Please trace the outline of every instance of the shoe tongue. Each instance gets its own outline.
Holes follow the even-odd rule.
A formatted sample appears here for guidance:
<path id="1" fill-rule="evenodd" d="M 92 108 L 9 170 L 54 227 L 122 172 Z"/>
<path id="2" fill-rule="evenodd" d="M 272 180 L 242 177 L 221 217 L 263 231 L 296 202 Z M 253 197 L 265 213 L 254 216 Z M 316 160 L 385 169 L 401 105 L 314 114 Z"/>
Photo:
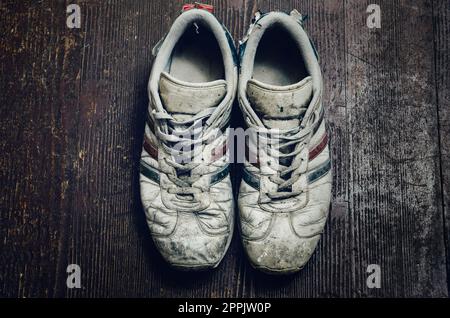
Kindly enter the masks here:
<path id="1" fill-rule="evenodd" d="M 265 126 L 269 128 L 276 128 L 281 129 L 292 128 L 300 125 L 303 116 L 307 109 L 312 98 L 313 93 L 312 78 L 309 76 L 298 83 L 286 86 L 276 86 L 263 83 L 254 79 L 249 80 L 247 86 L 247 97 L 256 112 L 261 118 Z"/>
<path id="2" fill-rule="evenodd" d="M 226 80 L 219 80 L 211 82 L 201 83 L 194 83 L 181 81 L 164 72 L 161 75 L 159 85 L 159 89 L 161 100 L 167 112 L 171 114 L 175 120 L 182 121 L 190 118 L 206 108 L 215 107 L 222 101 L 226 94 Z"/>

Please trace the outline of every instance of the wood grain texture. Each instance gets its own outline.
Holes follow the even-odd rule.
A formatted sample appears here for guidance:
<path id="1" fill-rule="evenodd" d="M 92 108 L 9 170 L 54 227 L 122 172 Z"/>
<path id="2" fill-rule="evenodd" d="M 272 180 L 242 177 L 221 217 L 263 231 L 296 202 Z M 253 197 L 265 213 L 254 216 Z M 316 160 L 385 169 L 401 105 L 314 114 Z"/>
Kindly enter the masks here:
<path id="1" fill-rule="evenodd" d="M 444 215 L 447 255 L 447 261 L 450 256 L 450 156 L 450 58 L 450 47 L 449 43 L 450 31 L 450 6 L 448 1 L 442 0 L 433 2 L 433 7 L 435 55 L 435 67 L 437 107 L 440 143 L 440 163 L 442 183 L 441 191 L 442 199 L 442 207 Z M 447 262 L 447 277 L 450 277 L 450 262 Z M 450 282 L 448 281 L 448 287 L 450 291 Z"/>
<path id="2" fill-rule="evenodd" d="M 349 145 L 351 150 L 350 201 L 353 227 L 355 280 L 354 290 L 355 296 L 430 297 L 448 296 L 446 283 L 444 229 L 439 193 L 440 189 L 438 123 L 436 114 L 433 66 L 434 61 L 432 19 L 432 9 L 430 1 L 380 1 L 382 24 L 381 29 L 369 29 L 366 25 L 366 17 L 355 13 L 364 11 L 371 2 L 346 0 L 346 5 L 347 89 L 347 105 L 350 136 Z M 382 288 L 369 290 L 364 279 L 364 272 L 367 264 L 380 264 L 382 272 Z M 414 31 L 420 25 L 420 31 Z"/>
<path id="3" fill-rule="evenodd" d="M 65 110 L 73 107 L 79 94 L 75 83 L 80 62 L 79 57 L 80 36 L 69 31 L 65 28 L 65 16 L 55 12 L 65 12 L 66 6 L 59 1 L 47 7 L 33 1 L 3 1 L 0 6 L 2 38 L 0 49 L 1 92 L 0 97 L 1 110 L 0 147 L 2 155 L 0 161 L 1 207 L 0 294 L 11 297 L 56 296 L 56 287 L 60 282 L 61 255 L 65 252 L 62 247 L 67 234 L 65 226 L 68 215 L 66 193 L 71 171 L 67 158 L 71 148 L 68 144 L 65 126 L 69 124 Z"/>
<path id="4" fill-rule="evenodd" d="M 168 268 L 154 247 L 147 228 L 139 197 L 138 168 L 148 96 L 146 86 L 152 63 L 151 48 L 167 32 L 185 1 L 146 0 L 76 1 L 0 1 L 0 68 L 1 76 L 0 113 L 0 183 L 2 191 L 0 198 L 0 297 L 379 297 L 448 297 L 449 186 L 450 125 L 448 53 L 449 15 L 448 1 L 379 1 L 382 12 L 382 29 L 373 31 L 366 27 L 366 8 L 371 1 L 349 0 L 214 0 L 215 14 L 230 31 L 236 41 L 244 35 L 255 11 L 290 10 L 294 8 L 309 16 L 305 26 L 318 50 L 325 83 L 324 101 L 330 130 L 333 159 L 333 201 L 329 220 L 317 250 L 303 271 L 289 277 L 271 277 L 253 270 L 246 259 L 236 230 L 230 249 L 219 268 L 211 272 L 186 274 Z M 66 289 L 66 266 L 72 263 L 79 264 L 82 270 L 82 289 Z M 81 6 L 82 25 L 80 30 L 66 28 L 66 6 L 73 2 Z M 367 289 L 367 264 L 380 264 L 382 271 L 382 288 Z M 235 125 L 239 125 L 239 114 L 235 114 Z"/>

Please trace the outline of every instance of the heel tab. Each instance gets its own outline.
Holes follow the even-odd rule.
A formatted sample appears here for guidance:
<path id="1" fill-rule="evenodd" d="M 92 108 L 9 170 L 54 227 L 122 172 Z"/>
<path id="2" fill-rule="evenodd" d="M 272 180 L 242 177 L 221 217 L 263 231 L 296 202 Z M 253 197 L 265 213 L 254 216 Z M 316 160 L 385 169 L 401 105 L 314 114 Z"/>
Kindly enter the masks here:
<path id="1" fill-rule="evenodd" d="M 213 13 L 214 9 L 214 6 L 212 5 L 195 2 L 194 4 L 184 4 L 182 7 L 182 12 L 188 11 L 192 9 L 200 9 L 205 10 L 211 13 Z"/>

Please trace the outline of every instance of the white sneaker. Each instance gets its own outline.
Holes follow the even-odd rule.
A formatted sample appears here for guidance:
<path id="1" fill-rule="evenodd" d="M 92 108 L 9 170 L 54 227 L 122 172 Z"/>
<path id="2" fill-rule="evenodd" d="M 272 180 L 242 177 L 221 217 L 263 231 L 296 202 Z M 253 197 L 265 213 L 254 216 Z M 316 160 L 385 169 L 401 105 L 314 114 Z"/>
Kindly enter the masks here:
<path id="1" fill-rule="evenodd" d="M 203 269 L 216 267 L 223 257 L 229 245 L 233 231 L 234 209 L 226 146 L 227 136 L 216 132 L 226 131 L 237 84 L 237 66 L 234 46 L 226 30 L 211 13 L 195 8 L 181 14 L 176 20 L 164 40 L 156 46 L 157 51 L 148 86 L 150 100 L 140 167 L 141 198 L 152 237 L 159 251 L 168 263 L 180 269 Z"/>
<path id="2" fill-rule="evenodd" d="M 247 125 L 259 134 L 259 144 L 267 143 L 267 147 L 257 147 L 254 134 L 249 139 L 248 148 L 239 195 L 240 223 L 243 245 L 253 266 L 264 271 L 272 273 L 291 273 L 300 270 L 310 258 L 316 246 L 324 227 L 329 210 L 331 195 L 331 165 L 322 102 L 323 83 L 315 50 L 302 26 L 302 16 L 295 10 L 289 15 L 278 11 L 263 15 L 257 14 L 246 38 L 240 45 L 241 67 L 238 91 L 240 104 Z"/>

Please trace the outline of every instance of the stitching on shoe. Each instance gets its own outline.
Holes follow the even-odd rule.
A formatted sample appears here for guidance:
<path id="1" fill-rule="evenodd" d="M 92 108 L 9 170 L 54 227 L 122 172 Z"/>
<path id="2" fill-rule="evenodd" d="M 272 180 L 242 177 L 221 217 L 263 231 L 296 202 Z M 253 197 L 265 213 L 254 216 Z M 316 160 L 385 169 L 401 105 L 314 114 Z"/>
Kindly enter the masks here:
<path id="1" fill-rule="evenodd" d="M 162 234 L 154 233 L 154 231 L 150 230 L 152 238 L 154 235 L 155 237 L 168 238 L 172 236 L 175 232 L 178 226 L 179 218 L 179 217 L 178 213 L 174 213 L 175 215 L 176 220 L 175 221 L 175 225 L 172 230 L 169 234 Z M 156 245 L 156 241 L 154 241 L 155 243 Z"/>
<path id="2" fill-rule="evenodd" d="M 300 239 L 310 239 L 315 237 L 319 235 L 320 236 L 323 232 L 323 228 L 318 232 L 314 234 L 308 235 L 300 235 L 296 230 L 293 224 L 292 217 L 293 219 L 293 215 L 291 213 L 289 216 L 289 224 L 292 231 L 294 235 L 298 237 Z M 327 219 L 327 217 L 324 217 L 319 220 Z M 315 225 L 313 224 L 309 224 L 307 225 L 303 225 L 306 226 Z"/>
<path id="3" fill-rule="evenodd" d="M 269 225 L 268 225 L 267 229 L 262 235 L 255 238 L 251 238 L 243 233 L 241 233 L 243 241 L 244 240 L 250 242 L 256 242 L 261 241 L 267 238 L 269 235 L 272 229 L 275 222 L 276 221 L 274 221 L 277 216 L 275 213 L 272 213 L 272 214 Z"/>
<path id="4" fill-rule="evenodd" d="M 204 228 L 198 216 L 195 212 L 177 212 L 179 213 L 183 213 L 194 214 L 194 218 L 196 221 L 198 226 L 202 233 L 206 235 L 211 237 L 215 237 L 228 234 L 230 233 L 230 224 L 228 221 L 225 230 L 220 231 L 222 232 L 214 233 L 210 232 Z"/>

